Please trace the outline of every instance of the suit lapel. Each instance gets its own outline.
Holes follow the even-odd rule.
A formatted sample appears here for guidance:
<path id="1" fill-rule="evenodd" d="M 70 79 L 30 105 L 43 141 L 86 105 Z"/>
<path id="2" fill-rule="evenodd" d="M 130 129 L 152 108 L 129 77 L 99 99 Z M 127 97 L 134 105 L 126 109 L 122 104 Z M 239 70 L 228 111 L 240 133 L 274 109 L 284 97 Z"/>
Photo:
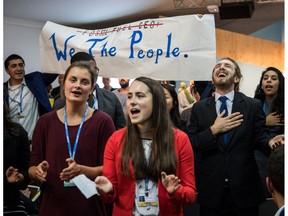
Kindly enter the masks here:
<path id="1" fill-rule="evenodd" d="M 232 113 L 237 112 L 239 112 L 243 114 L 243 109 L 244 111 L 243 105 L 244 107 L 243 103 L 244 99 L 242 94 L 237 92 L 235 92 L 235 95 L 233 101 L 232 109 Z M 227 146 L 228 144 L 229 146 L 230 141 L 234 135 L 237 130 L 237 127 L 233 129 L 228 132 Z"/>
<path id="2" fill-rule="evenodd" d="M 209 124 L 211 124 L 212 125 L 217 117 L 216 107 L 215 98 L 216 97 L 212 97 L 208 98 L 206 103 L 207 109 L 207 113 L 203 113 L 203 115 L 207 115 L 209 119 Z M 205 110 L 204 108 L 203 110 Z"/>
<path id="3" fill-rule="evenodd" d="M 203 115 L 207 115 L 209 120 L 208 125 L 213 125 L 217 117 L 216 105 L 215 98 L 216 97 L 211 97 L 207 100 L 206 104 L 207 108 L 207 113 L 203 113 Z M 224 151 L 225 151 L 225 146 L 226 148 L 228 144 L 228 140 L 226 145 L 222 137 L 221 137 L 219 137 L 219 150 Z"/>

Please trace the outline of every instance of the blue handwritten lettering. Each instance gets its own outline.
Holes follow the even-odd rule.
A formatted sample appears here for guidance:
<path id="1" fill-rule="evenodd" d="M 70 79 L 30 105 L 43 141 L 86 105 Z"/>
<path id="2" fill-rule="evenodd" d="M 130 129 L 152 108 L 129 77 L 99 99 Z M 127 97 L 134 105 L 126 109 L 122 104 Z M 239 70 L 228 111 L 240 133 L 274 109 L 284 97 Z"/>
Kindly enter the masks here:
<path id="1" fill-rule="evenodd" d="M 116 54 L 116 47 L 111 47 L 108 51 L 106 47 L 107 43 L 107 42 L 102 46 L 101 53 L 101 57 L 105 56 L 106 57 L 107 57 L 109 53 L 110 56 L 115 56 Z"/>
<path id="2" fill-rule="evenodd" d="M 171 41 L 172 39 L 172 34 L 171 32 L 168 36 L 167 50 L 166 54 L 166 58 L 170 58 Z M 180 55 L 179 48 L 177 47 L 173 49 L 172 54 L 175 58 L 176 57 Z"/>
<path id="3" fill-rule="evenodd" d="M 75 36 L 76 35 L 73 35 L 66 39 L 64 43 L 64 51 L 62 52 L 63 51 L 58 51 L 55 37 L 55 33 L 53 33 L 51 37 L 48 39 L 52 39 L 53 46 L 56 54 L 57 60 L 60 61 L 61 57 L 66 61 L 67 57 L 66 55 L 67 51 L 67 44 L 69 40 Z M 75 49 L 73 48 L 68 52 L 70 53 L 70 57 L 71 57 L 71 53 L 73 54 L 75 51 Z"/>
<path id="4" fill-rule="evenodd" d="M 101 49 L 101 57 L 105 56 L 106 58 L 109 54 L 109 56 L 115 56 L 116 54 L 116 47 L 111 47 L 108 49 L 106 48 L 107 42 L 105 42 Z M 96 38 L 87 40 L 87 42 L 92 42 L 94 43 L 90 46 L 89 51 L 90 55 L 92 54 L 92 50 L 96 45 L 99 42 L 101 42 L 107 39 L 108 36 L 107 36 L 103 38 Z"/>
<path id="5" fill-rule="evenodd" d="M 159 60 L 159 57 L 163 55 L 164 52 L 163 49 L 159 48 L 155 49 L 151 49 L 147 50 L 146 55 L 145 52 L 141 48 L 136 55 L 139 59 L 141 59 L 145 58 L 145 55 L 148 58 L 155 58 L 155 64 L 158 64 Z M 133 31 L 133 33 L 131 37 L 130 49 L 130 53 L 129 58 L 134 58 L 134 46 L 141 42 L 142 41 L 143 33 L 140 31 Z M 171 48 L 172 40 L 172 33 L 171 33 L 166 37 L 168 38 L 167 43 L 166 56 L 164 57 L 168 58 L 172 57 L 176 57 L 180 55 L 180 51 L 179 47 L 175 47 L 174 49 Z M 144 25 L 144 29 L 145 27 L 145 26 L 146 22 Z"/>
<path id="6" fill-rule="evenodd" d="M 140 31 L 133 31 L 133 33 L 131 37 L 129 38 L 131 38 L 130 49 L 130 54 L 129 58 L 134 58 L 134 44 L 135 44 L 139 43 L 142 39 L 142 32 Z M 138 34 L 139 38 L 139 39 L 136 40 L 136 37 Z"/>
<path id="7" fill-rule="evenodd" d="M 89 49 L 89 52 L 91 56 L 92 50 L 96 45 L 97 43 L 105 40 L 108 36 L 107 36 L 103 38 L 95 38 L 87 40 L 87 42 L 93 42 Z"/>

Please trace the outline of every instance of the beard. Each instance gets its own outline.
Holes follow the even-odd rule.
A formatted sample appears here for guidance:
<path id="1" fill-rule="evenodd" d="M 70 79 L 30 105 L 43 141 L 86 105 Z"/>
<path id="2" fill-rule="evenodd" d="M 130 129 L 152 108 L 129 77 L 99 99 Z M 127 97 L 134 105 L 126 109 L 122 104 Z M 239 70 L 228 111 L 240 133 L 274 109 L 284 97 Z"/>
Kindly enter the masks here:
<path id="1" fill-rule="evenodd" d="M 213 83 L 215 87 L 222 88 L 222 89 L 224 88 L 231 87 L 229 86 L 233 85 L 234 81 L 234 77 L 229 77 L 231 78 L 225 79 L 215 80 L 214 76 L 213 79 L 212 77 Z"/>
<path id="2" fill-rule="evenodd" d="M 129 85 L 128 81 L 127 83 L 121 84 L 120 85 L 122 89 L 127 88 Z"/>

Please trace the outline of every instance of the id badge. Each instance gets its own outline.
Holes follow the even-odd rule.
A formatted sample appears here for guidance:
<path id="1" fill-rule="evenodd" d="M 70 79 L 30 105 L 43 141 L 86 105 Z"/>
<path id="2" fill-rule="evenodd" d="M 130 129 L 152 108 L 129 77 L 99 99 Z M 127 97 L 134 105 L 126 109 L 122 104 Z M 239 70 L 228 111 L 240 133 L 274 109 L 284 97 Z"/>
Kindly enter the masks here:
<path id="1" fill-rule="evenodd" d="M 72 187 L 76 186 L 75 183 L 70 180 L 71 181 L 64 181 L 64 187 Z"/>
<path id="2" fill-rule="evenodd" d="M 25 116 L 20 114 L 19 112 L 16 116 L 18 119 L 25 118 Z"/>
<path id="3" fill-rule="evenodd" d="M 157 195 L 153 193 L 149 193 L 147 197 L 145 194 L 139 194 L 138 199 L 138 205 L 139 207 L 154 206 L 158 206 L 158 202 Z"/>

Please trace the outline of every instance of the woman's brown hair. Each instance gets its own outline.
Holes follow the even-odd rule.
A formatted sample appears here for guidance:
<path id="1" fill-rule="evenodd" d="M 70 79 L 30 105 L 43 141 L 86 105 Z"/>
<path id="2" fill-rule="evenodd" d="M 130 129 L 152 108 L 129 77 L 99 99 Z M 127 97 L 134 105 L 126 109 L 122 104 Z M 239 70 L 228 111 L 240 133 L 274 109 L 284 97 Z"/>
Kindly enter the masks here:
<path id="1" fill-rule="evenodd" d="M 131 161 L 135 171 L 135 178 L 140 179 L 147 178 L 156 180 L 160 177 L 162 170 L 168 174 L 176 174 L 177 160 L 174 147 L 174 137 L 173 128 L 166 105 L 166 100 L 163 88 L 157 81 L 146 77 L 139 77 L 134 80 L 143 83 L 148 86 L 153 97 L 153 105 L 151 119 L 151 126 L 153 131 L 150 158 L 146 163 L 146 161 L 141 135 L 138 129 L 137 125 L 132 124 L 129 117 L 127 121 L 127 128 L 122 152 L 121 169 L 124 175 L 128 176 L 132 175 L 129 165 Z"/>

